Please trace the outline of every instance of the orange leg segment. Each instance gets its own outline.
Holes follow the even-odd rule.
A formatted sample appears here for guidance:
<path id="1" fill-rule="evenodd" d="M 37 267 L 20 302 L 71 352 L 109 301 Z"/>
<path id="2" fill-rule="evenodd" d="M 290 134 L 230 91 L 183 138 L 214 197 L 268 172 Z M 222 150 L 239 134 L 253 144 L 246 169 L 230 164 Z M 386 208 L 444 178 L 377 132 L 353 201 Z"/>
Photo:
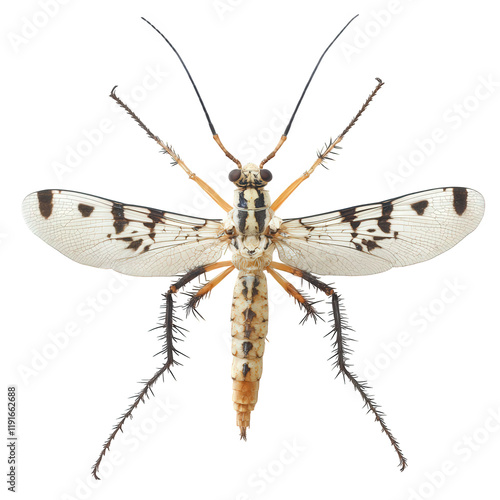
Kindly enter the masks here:
<path id="1" fill-rule="evenodd" d="M 266 269 L 273 278 L 284 288 L 287 293 L 300 303 L 303 304 L 307 301 L 298 290 L 289 282 L 286 279 L 273 269 L 274 268 L 270 266 L 266 268 Z"/>
<path id="2" fill-rule="evenodd" d="M 286 188 L 271 205 L 271 210 L 276 211 L 297 188 L 300 184 L 311 176 L 314 171 L 324 160 L 327 155 L 340 143 L 344 136 L 339 136 L 317 159 L 309 169 L 305 173 Z"/>
<path id="3" fill-rule="evenodd" d="M 306 297 L 289 282 L 282 276 L 273 268 L 275 263 L 274 262 L 265 269 L 285 290 L 285 291 L 297 301 L 300 307 L 300 308 L 304 310 L 306 314 L 300 323 L 304 323 L 309 317 L 313 318 L 315 322 L 320 317 L 318 313 L 314 307 L 314 303 L 312 302 Z"/>
<path id="4" fill-rule="evenodd" d="M 317 277 L 312 274 L 282 263 L 273 261 L 270 265 L 270 267 L 289 273 L 295 276 L 299 277 L 308 282 L 318 289 L 325 293 L 328 297 L 335 293 L 334 289 L 328 285 L 320 281 Z"/>
<path id="5" fill-rule="evenodd" d="M 370 94 L 361 108 L 348 125 L 338 137 L 328 145 L 328 147 L 320 154 L 318 154 L 318 158 L 306 172 L 289 186 L 285 190 L 274 202 L 271 206 L 271 210 L 276 211 L 296 189 L 300 184 L 311 176 L 314 171 L 328 156 L 333 150 L 342 140 L 348 132 L 351 129 L 368 106 L 378 91 L 384 84 L 378 77 L 377 80 L 378 84 Z M 282 142 L 281 141 L 275 151 L 281 146 Z"/>
<path id="6" fill-rule="evenodd" d="M 218 284 L 225 278 L 236 268 L 231 264 L 230 266 L 211 280 L 198 290 L 194 296 L 199 299 L 208 293 Z M 211 268 L 215 270 L 215 267 Z M 211 269 L 207 269 L 207 271 L 209 270 Z"/>
<path id="7" fill-rule="evenodd" d="M 234 265 L 229 261 L 214 264 L 207 266 L 206 271 L 212 270 L 225 265 L 229 263 L 229 267 L 223 271 L 214 278 L 208 282 L 200 288 L 195 292 L 189 294 L 190 297 L 185 307 L 188 313 L 191 312 L 196 315 L 201 316 L 196 309 L 199 304 L 200 300 L 206 296 L 211 290 L 225 278 L 235 269 Z"/>
<path id="8" fill-rule="evenodd" d="M 191 171 L 180 157 L 171 146 L 163 141 L 150 130 L 142 121 L 116 94 L 116 85 L 112 90 L 110 95 L 138 124 L 146 133 L 153 140 L 171 157 L 175 164 L 177 164 L 184 170 L 191 180 L 194 180 L 224 211 L 229 212 L 233 207 L 228 203 L 212 188 L 204 181 Z M 229 157 L 235 158 L 227 152 L 218 138 L 219 137 L 215 135 L 216 140 Z"/>

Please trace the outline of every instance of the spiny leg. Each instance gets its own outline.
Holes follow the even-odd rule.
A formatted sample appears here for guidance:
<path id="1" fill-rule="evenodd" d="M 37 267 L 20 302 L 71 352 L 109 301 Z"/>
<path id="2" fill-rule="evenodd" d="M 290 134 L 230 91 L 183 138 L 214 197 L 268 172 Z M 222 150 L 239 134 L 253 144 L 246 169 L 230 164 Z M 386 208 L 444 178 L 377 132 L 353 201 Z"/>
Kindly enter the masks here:
<path id="1" fill-rule="evenodd" d="M 148 380 L 143 381 L 144 385 L 142 389 L 133 397 L 134 401 L 122 415 L 104 444 L 101 452 L 92 469 L 92 474 L 95 479 L 99 480 L 98 473 L 101 462 L 118 432 L 122 430 L 125 422 L 128 418 L 132 418 L 132 413 L 136 409 L 140 402 L 144 402 L 145 397 L 149 397 L 149 393 L 153 394 L 152 387 L 161 376 L 167 371 L 175 378 L 171 370 L 172 366 L 180 363 L 175 358 L 175 356 L 181 354 L 175 347 L 174 343 L 179 340 L 175 335 L 175 333 L 184 335 L 184 329 L 176 324 L 177 319 L 174 314 L 175 305 L 173 298 L 173 294 L 177 293 L 180 289 L 199 276 L 217 268 L 227 266 L 232 266 L 231 261 L 224 261 L 196 268 L 188 272 L 175 283 L 170 288 L 167 293 L 163 295 L 165 300 L 165 309 L 161 319 L 161 323 L 158 328 L 164 328 L 164 334 L 160 336 L 164 341 L 164 347 L 160 352 L 166 356 L 166 360 L 162 367 L 157 370 L 153 376 Z"/>
<path id="2" fill-rule="evenodd" d="M 309 283 L 317 289 L 323 292 L 328 296 L 331 296 L 335 292 L 333 288 L 319 280 L 316 276 L 310 273 L 279 262 L 272 261 L 269 267 L 287 272 L 301 278 Z"/>
<path id="3" fill-rule="evenodd" d="M 220 262 L 198 267 L 188 272 L 183 276 L 175 283 L 169 289 L 172 293 L 176 293 L 183 287 L 197 277 L 207 273 L 213 270 L 218 269 L 222 267 L 229 267 L 233 265 L 231 261 L 220 261 Z"/>
<path id="4" fill-rule="evenodd" d="M 341 303 L 341 299 L 332 287 L 324 283 L 312 274 L 284 264 L 276 262 L 272 262 L 270 267 L 282 270 L 290 273 L 303 279 L 327 295 L 332 297 L 332 309 L 331 313 L 332 317 L 333 328 L 331 332 L 333 341 L 334 353 L 330 359 L 334 359 L 334 366 L 342 375 L 345 381 L 346 376 L 361 396 L 364 402 L 364 406 L 375 415 L 375 419 L 380 423 L 382 430 L 388 437 L 399 458 L 400 471 L 406 469 L 407 463 L 398 442 L 389 429 L 383 418 L 385 416 L 373 399 L 367 392 L 368 386 L 366 382 L 358 380 L 356 376 L 350 371 L 350 365 L 346 356 L 352 352 L 347 346 L 347 342 L 350 338 L 343 332 L 346 330 L 352 330 L 347 324 L 346 320 L 343 314 L 343 308 Z"/>
<path id="5" fill-rule="evenodd" d="M 122 415 L 104 444 L 101 452 L 92 469 L 92 474 L 95 479 L 99 480 L 98 472 L 101 462 L 118 432 L 123 430 L 124 423 L 128 418 L 132 418 L 132 414 L 142 400 L 144 403 L 145 396 L 149 397 L 148 392 L 153 394 L 152 387 L 157 380 L 167 371 L 173 375 L 171 370 L 171 366 L 178 363 L 173 356 L 178 353 L 173 344 L 175 340 L 174 333 L 176 331 L 182 333 L 181 327 L 174 324 L 175 319 L 174 314 L 174 303 L 171 290 L 164 294 L 165 302 L 165 311 L 163 319 L 164 321 L 162 326 L 165 330 L 165 346 L 162 352 L 166 353 L 166 360 L 162 367 L 158 369 L 150 379 L 142 381 L 144 384 L 143 388 L 133 397 L 134 401 Z"/>
<path id="6" fill-rule="evenodd" d="M 403 454 L 399 444 L 385 422 L 384 418 L 385 414 L 380 409 L 372 397 L 366 392 L 369 388 L 365 381 L 361 381 L 349 370 L 350 366 L 348 362 L 347 356 L 351 351 L 347 346 L 348 337 L 343 331 L 350 329 L 346 323 L 345 319 L 342 315 L 340 298 L 335 292 L 332 296 L 332 311 L 333 321 L 332 338 L 335 351 L 332 357 L 334 360 L 334 365 L 342 375 L 344 379 L 347 377 L 361 396 L 364 402 L 364 406 L 375 415 L 375 420 L 379 422 L 384 433 L 386 434 L 398 456 L 400 469 L 402 471 L 407 467 L 407 461 Z"/>
<path id="7" fill-rule="evenodd" d="M 335 148 L 339 148 L 338 144 L 340 143 L 350 129 L 351 129 L 368 106 L 378 91 L 384 84 L 378 77 L 377 80 L 377 85 L 366 100 L 362 107 L 341 134 L 335 139 L 326 144 L 322 151 L 318 152 L 318 157 L 311 167 L 305 173 L 286 188 L 271 205 L 271 210 L 276 211 L 297 188 L 302 182 L 309 178 L 318 166 L 323 164 L 326 160 L 331 159 L 330 154 L 334 154 L 333 151 Z"/>
<path id="8" fill-rule="evenodd" d="M 201 317 L 201 314 L 196 309 L 201 299 L 207 296 L 215 286 L 221 282 L 225 278 L 235 269 L 235 266 L 230 262 L 230 266 L 214 278 L 208 282 L 191 293 L 185 294 L 190 297 L 188 301 L 184 307 L 189 315 L 190 311 L 195 315 Z"/>
<path id="9" fill-rule="evenodd" d="M 173 165 L 177 164 L 184 170 L 191 180 L 195 181 L 219 206 L 227 212 L 229 212 L 233 207 L 228 203 L 212 188 L 204 181 L 191 171 L 180 157 L 170 145 L 162 141 L 159 137 L 152 133 L 149 129 L 133 111 L 115 94 L 116 85 L 112 90 L 110 95 L 139 125 L 147 134 L 151 138 L 158 144 L 159 144 L 166 153 L 169 154 L 173 161 Z"/>
<path id="10" fill-rule="evenodd" d="M 315 322 L 320 318 L 319 314 L 313 306 L 318 302 L 312 302 L 309 298 L 304 295 L 304 293 L 298 290 L 289 282 L 285 278 L 275 271 L 275 270 L 272 266 L 268 266 L 266 270 L 285 290 L 286 292 L 296 300 L 300 308 L 305 310 L 306 314 L 300 323 L 303 324 L 311 317 L 313 318 Z"/>
<path id="11" fill-rule="evenodd" d="M 223 267 L 229 267 L 230 270 L 234 269 L 231 261 L 223 261 L 204 266 L 200 266 L 190 271 L 180 278 L 175 284 L 171 285 L 168 292 L 164 294 L 165 302 L 165 312 L 160 318 L 162 323 L 154 329 L 163 329 L 164 333 L 159 338 L 164 341 L 164 347 L 159 353 L 166 355 L 167 359 L 172 359 L 174 365 L 181 364 L 174 359 L 174 355 L 185 355 L 176 349 L 173 343 L 182 340 L 174 336 L 174 333 L 180 333 L 183 337 L 185 329 L 175 324 L 176 318 L 173 314 L 175 307 L 173 301 L 173 295 L 190 282 L 201 275 L 216 269 Z M 172 371 L 167 369 L 174 379 L 176 379 Z"/>

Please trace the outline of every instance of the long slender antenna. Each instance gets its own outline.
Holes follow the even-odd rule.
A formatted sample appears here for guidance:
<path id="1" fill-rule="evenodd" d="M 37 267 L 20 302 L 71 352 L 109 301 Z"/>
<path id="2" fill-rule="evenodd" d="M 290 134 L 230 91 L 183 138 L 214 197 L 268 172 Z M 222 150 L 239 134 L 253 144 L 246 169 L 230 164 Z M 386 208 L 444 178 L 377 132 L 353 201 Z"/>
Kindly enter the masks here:
<path id="1" fill-rule="evenodd" d="M 306 84 L 288 124 L 278 144 L 271 154 L 264 159 L 260 164 L 260 168 L 262 168 L 264 164 L 274 157 L 276 153 L 285 141 L 287 137 L 296 114 L 301 104 L 305 94 L 320 64 L 325 55 L 330 48 L 333 44 L 353 21 L 358 17 L 358 14 L 352 18 L 336 36 L 323 52 L 316 65 Z"/>
<path id="2" fill-rule="evenodd" d="M 188 69 L 180 55 L 172 44 L 153 24 L 143 17 L 140 18 L 150 25 L 168 44 L 177 56 L 186 72 L 191 82 L 202 107 L 210 128 L 212 134 L 214 139 L 224 152 L 228 158 L 229 158 L 241 168 L 241 163 L 234 156 L 230 154 L 222 144 L 211 120 L 207 110 L 196 85 Z"/>
<path id="3" fill-rule="evenodd" d="M 210 127 L 213 136 L 217 134 L 211 120 L 206 108 L 194 81 L 182 58 L 175 48 L 167 38 L 151 23 L 143 17 L 140 18 L 150 25 L 168 44 L 177 56 L 185 70 L 193 86 L 198 98 L 200 102 Z"/>
<path id="4" fill-rule="evenodd" d="M 322 60 L 327 52 L 333 44 L 353 21 L 355 19 L 358 17 L 358 14 L 352 18 L 337 35 L 328 46 L 323 53 L 319 59 L 305 87 L 298 102 L 290 120 L 287 126 L 283 135 L 287 136 L 298 109 L 311 82 Z"/>

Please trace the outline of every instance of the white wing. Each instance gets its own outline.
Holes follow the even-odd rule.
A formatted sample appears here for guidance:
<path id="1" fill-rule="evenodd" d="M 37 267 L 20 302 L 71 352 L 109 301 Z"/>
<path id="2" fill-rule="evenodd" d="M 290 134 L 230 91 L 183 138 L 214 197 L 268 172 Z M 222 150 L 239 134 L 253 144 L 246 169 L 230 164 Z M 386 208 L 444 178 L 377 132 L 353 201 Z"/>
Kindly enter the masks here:
<path id="1" fill-rule="evenodd" d="M 139 206 L 129 205 L 81 193 L 61 190 L 45 190 L 28 195 L 23 202 L 23 214 L 29 228 L 44 241 L 77 262 L 94 267 L 113 269 L 122 273 L 137 276 L 172 276 L 201 265 L 216 262 L 228 244 L 218 239 L 223 230 L 220 221 L 196 218 Z"/>
<path id="2" fill-rule="evenodd" d="M 285 220 L 274 240 L 281 260 L 285 263 L 303 270 L 322 275 L 365 275 L 379 273 L 394 267 L 401 267 L 431 259 L 452 247 L 477 227 L 484 213 L 484 200 L 480 193 L 467 188 L 449 187 L 419 192 L 373 204 L 358 206 L 305 218 Z"/>

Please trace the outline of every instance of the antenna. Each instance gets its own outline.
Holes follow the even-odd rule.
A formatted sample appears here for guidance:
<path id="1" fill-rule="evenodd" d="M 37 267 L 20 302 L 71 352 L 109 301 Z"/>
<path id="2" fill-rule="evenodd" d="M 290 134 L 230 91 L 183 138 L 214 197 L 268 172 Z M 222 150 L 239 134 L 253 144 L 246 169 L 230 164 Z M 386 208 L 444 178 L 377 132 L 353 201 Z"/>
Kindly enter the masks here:
<path id="1" fill-rule="evenodd" d="M 221 142 L 213 124 L 203 101 L 195 83 L 188 69 L 180 55 L 170 41 L 151 23 L 143 17 L 140 18 L 150 25 L 168 44 L 177 56 L 186 72 L 192 84 L 202 107 L 207 120 L 214 139 L 224 152 L 228 158 L 230 158 L 241 170 L 241 163 L 232 155 L 227 151 Z"/>
<path id="2" fill-rule="evenodd" d="M 352 18 L 336 36 L 323 52 L 312 72 L 301 95 L 293 113 L 289 122 L 278 144 L 271 154 L 262 161 L 259 168 L 262 168 L 264 164 L 274 157 L 276 153 L 285 141 L 286 140 L 292 124 L 296 114 L 301 104 L 305 94 L 320 64 L 325 55 L 330 48 L 333 44 L 353 21 L 358 17 L 358 14 Z"/>

